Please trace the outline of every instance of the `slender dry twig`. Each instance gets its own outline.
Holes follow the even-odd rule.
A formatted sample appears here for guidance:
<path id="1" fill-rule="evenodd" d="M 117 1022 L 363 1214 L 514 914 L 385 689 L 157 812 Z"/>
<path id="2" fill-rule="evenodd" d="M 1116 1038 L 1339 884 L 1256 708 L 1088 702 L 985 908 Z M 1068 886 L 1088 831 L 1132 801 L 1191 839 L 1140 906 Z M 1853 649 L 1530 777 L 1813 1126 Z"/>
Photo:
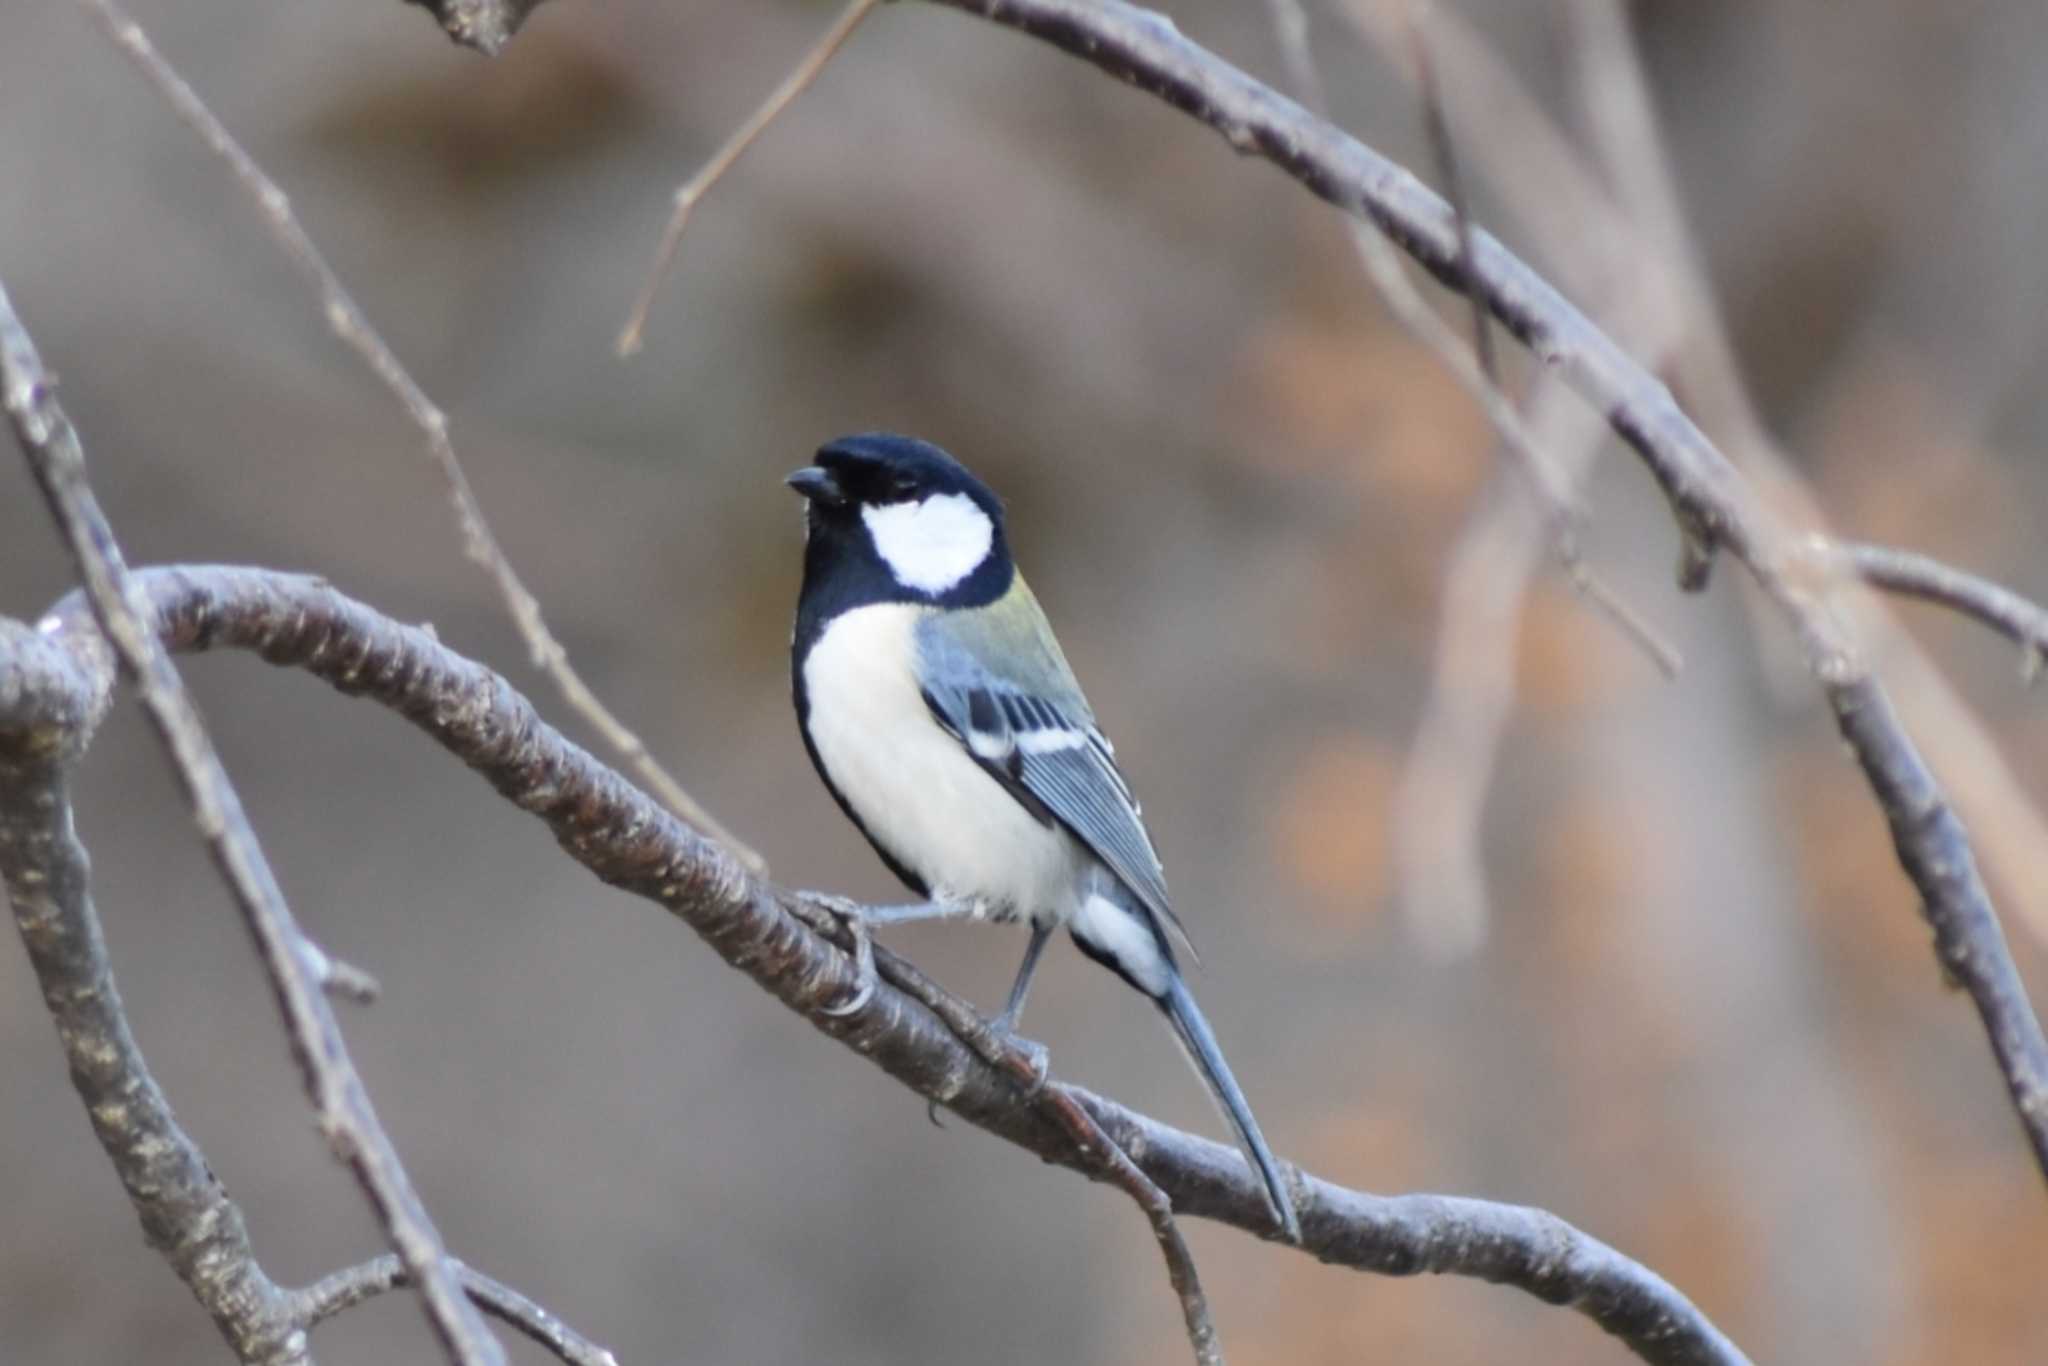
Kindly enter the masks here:
<path id="1" fill-rule="evenodd" d="M 521 809 L 543 821 L 566 852 L 607 883 L 661 904 L 786 1005 L 926 1098 L 1027 1151 L 1101 1181 L 1112 1176 L 1008 1071 L 990 1066 L 954 1025 L 901 986 L 913 970 L 884 948 L 874 949 L 880 981 L 856 1011 L 837 1013 L 859 984 L 844 928 L 823 917 L 824 934 L 810 927 L 804 902 L 748 874 L 734 859 L 544 722 L 504 678 L 446 649 L 430 632 L 396 623 L 312 578 L 251 569 L 210 567 L 144 570 L 134 577 L 150 598 L 153 625 L 169 649 L 250 649 L 274 665 L 306 669 L 339 689 L 395 709 Z M 1336 1186 L 1294 1169 L 1290 1183 L 1310 1256 L 1378 1274 L 1456 1273 L 1509 1285 L 1586 1315 L 1645 1361 L 1671 1366 L 1736 1366 L 1748 1359 L 1690 1303 L 1658 1275 L 1542 1211 L 1439 1196 L 1377 1197 Z M 1181 1215 L 1219 1220 L 1266 1238 L 1274 1234 L 1262 1183 L 1235 1149 L 1170 1128 L 1076 1087 L 1069 1094 Z M 88 724 L 103 712 L 116 670 L 83 602 L 74 594 L 40 622 L 36 636 L 70 658 L 65 714 Z M 972 1008 L 947 996 L 955 1019 Z"/>
<path id="2" fill-rule="evenodd" d="M 451 1257 L 449 1261 L 468 1296 L 482 1309 L 545 1348 L 569 1366 L 618 1366 L 617 1358 L 570 1327 L 555 1314 L 513 1289 Z M 387 1291 L 411 1284 L 407 1269 L 395 1255 L 385 1254 L 369 1262 L 337 1272 L 294 1294 L 304 1327 L 310 1329 L 346 1310 Z"/>
<path id="3" fill-rule="evenodd" d="M 90 891 L 88 860 L 73 828 L 66 772 L 111 699 L 111 690 L 81 696 L 71 650 L 12 621 L 0 620 L 0 877 L 95 1134 L 131 1197 L 151 1246 L 162 1252 L 217 1325 L 238 1361 L 255 1366 L 310 1366 L 308 1330 L 369 1294 L 410 1281 L 399 1258 L 391 1253 L 304 1290 L 288 1291 L 271 1280 L 254 1256 L 242 1212 L 226 1194 L 198 1146 L 179 1125 L 129 1028 Z M 615 1361 L 533 1302 L 449 1259 L 470 1298 L 555 1350 L 571 1366 L 616 1366 Z"/>
<path id="4" fill-rule="evenodd" d="M 1417 13 L 1418 3 L 1427 5 L 1429 0 L 1402 0 L 1402 18 L 1408 33 L 1416 83 L 1420 93 L 1425 133 L 1445 195 L 1459 229 L 1461 268 L 1469 275 L 1474 273 L 1473 215 L 1453 142 L 1448 113 L 1442 97 L 1423 17 Z M 1492 337 L 1489 318 L 1482 300 L 1468 297 L 1473 326 L 1472 349 L 1482 374 L 1497 390 L 1503 386 Z M 1308 61 L 1305 40 L 1300 60 Z M 1565 481 L 1568 494 L 1573 490 L 1569 480 Z M 1298 7 L 1300 0 L 1285 0 Z"/>
<path id="5" fill-rule="evenodd" d="M 1221 1344 L 1191 1250 L 1178 1228 L 1170 1198 L 1133 1161 L 1078 1100 L 1075 1090 L 1045 1078 L 1038 1070 L 1043 1060 L 1032 1058 L 1001 1037 L 967 1003 L 950 995 L 908 962 L 892 957 L 877 962 L 885 981 L 917 999 L 948 1025 L 983 1061 L 1016 1079 L 1029 1097 L 1067 1133 L 1079 1155 L 1095 1164 L 1096 1171 L 1128 1194 L 1147 1217 L 1164 1258 L 1170 1283 L 1181 1306 L 1185 1330 L 1199 1366 L 1223 1366 Z"/>
<path id="6" fill-rule="evenodd" d="M 1483 819 L 1493 784 L 1499 743 L 1516 698 L 1516 657 L 1530 582 L 1546 556 L 1548 528 L 1541 509 L 1520 480 L 1503 470 L 1482 490 L 1448 552 L 1430 684 L 1390 805 L 1391 853 L 1398 904 L 1408 928 L 1422 949 L 1444 959 L 1464 956 L 1483 943 L 1492 914 L 1483 854 Z M 1580 482 L 1590 473 L 1605 429 L 1596 416 L 1556 384 L 1545 384 L 1533 396 L 1530 424 L 1570 478 Z"/>
<path id="7" fill-rule="evenodd" d="M 144 1232 L 217 1326 L 236 1360 L 255 1366 L 311 1366 L 306 1331 L 380 1288 L 410 1283 L 395 1252 L 303 1290 L 286 1290 L 261 1270 L 239 1205 L 229 1199 L 199 1146 L 177 1121 L 129 1027 L 92 898 L 87 854 L 73 830 L 67 772 L 112 699 L 111 688 L 79 692 L 78 663 L 67 646 L 0 617 L 0 873 L 15 920 L 94 1133 L 134 1204 Z M 571 1366 L 616 1366 L 616 1362 L 529 1299 L 450 1260 L 472 1299 L 551 1347 Z"/>
<path id="8" fill-rule="evenodd" d="M 305 938 L 305 948 L 317 982 L 322 990 L 333 996 L 357 1005 L 373 1005 L 382 993 L 381 985 L 375 977 L 362 969 L 331 955 L 309 936 Z"/>
<path id="9" fill-rule="evenodd" d="M 1681 669 L 1680 655 L 1621 601 L 1586 565 L 1579 544 L 1577 493 L 1598 446 L 1590 429 L 1566 443 L 1555 428 L 1584 426 L 1569 409 L 1550 402 L 1547 422 L 1530 423 L 1521 447 L 1500 427 L 1510 451 L 1523 450 L 1521 487 L 1537 502 L 1541 526 L 1525 528 L 1527 509 L 1509 490 L 1489 487 L 1451 552 L 1431 688 L 1393 803 L 1394 854 L 1402 915 L 1420 945 L 1439 957 L 1458 957 L 1477 949 L 1490 919 L 1479 833 L 1497 742 L 1513 702 L 1512 660 L 1533 553 L 1545 543 L 1579 595 L 1644 649 L 1668 678 Z M 1456 370 L 1466 363 L 1462 346 L 1408 283 L 1387 239 L 1369 223 L 1352 222 L 1351 235 L 1371 277 L 1394 313 Z M 1403 9 L 1425 120 L 1456 223 L 1463 269 L 1471 274 L 1475 240 L 1426 34 L 1410 2 Z M 1327 103 L 1309 43 L 1307 14 L 1299 0 L 1271 0 L 1275 29 L 1292 80 L 1316 109 Z M 1500 398 L 1500 376 L 1484 303 L 1474 297 L 1472 355 L 1481 381 Z M 1545 383 L 1538 397 L 1559 392 Z"/>
<path id="10" fill-rule="evenodd" d="M 1624 15 L 1611 0 L 1573 0 L 1571 11 L 1588 125 L 1610 180 L 1629 205 L 1630 220 L 1512 72 L 1453 8 L 1431 11 L 1436 54 L 1456 78 L 1445 86 L 1483 131 L 1469 144 L 1486 162 L 1505 199 L 1540 247 L 1651 373 L 1662 373 L 1675 348 L 1675 370 L 1709 428 L 1722 433 L 1737 457 L 1761 470 L 1790 505 L 1783 514 L 1793 523 L 1818 531 L 1824 521 L 1797 472 L 1753 412 L 1658 143 L 1652 104 Z M 2048 936 L 2048 825 L 1975 714 L 1896 618 L 1866 594 L 1850 593 L 1880 644 L 1890 686 L 1957 790 L 1958 800 L 2022 919 L 2038 941 Z M 1341 10 L 1388 53 L 1395 72 L 1405 73 L 1399 26 L 1376 0 L 1350 0 Z"/>
<path id="11" fill-rule="evenodd" d="M 819 75 L 879 0 L 851 0 L 826 32 L 750 117 L 674 195 L 673 207 L 645 281 L 633 303 L 628 320 L 615 344 L 619 357 L 630 357 L 641 350 L 646 323 L 660 289 L 670 269 L 689 218 L 698 200 L 718 182 L 760 135 Z"/>
<path id="12" fill-rule="evenodd" d="M 1482 409 L 1509 452 L 1513 454 L 1546 512 L 1552 552 L 1577 593 L 1669 678 L 1678 675 L 1683 663 L 1675 648 L 1601 580 L 1584 561 L 1577 530 L 1576 487 L 1533 437 L 1518 411 L 1497 385 L 1490 334 L 1483 325 L 1475 327 L 1475 343 L 1469 347 L 1428 303 L 1407 276 L 1388 230 L 1374 218 L 1362 216 L 1347 219 L 1347 227 L 1371 283 L 1398 322 L 1433 351 Z M 1271 0 L 1275 24 L 1291 79 L 1314 109 L 1326 104 L 1309 45 L 1306 13 L 1298 0 Z M 1459 252 L 1468 255 L 1476 240 L 1464 216 L 1456 216 Z M 1484 317 L 1484 305 L 1475 305 L 1476 315 Z"/>
<path id="13" fill-rule="evenodd" d="M 286 256 L 315 289 L 330 329 L 363 360 L 424 436 L 427 450 L 445 483 L 460 526 L 466 555 L 488 573 L 527 645 L 534 665 L 549 674 L 566 702 L 598 731 L 640 778 L 680 817 L 729 846 L 752 871 L 766 872 L 765 861 L 721 825 L 665 771 L 639 738 L 604 705 L 571 664 L 566 650 L 549 630 L 536 598 L 527 590 L 496 538 L 453 447 L 448 421 L 369 321 L 290 208 L 288 197 L 154 47 L 143 30 L 114 0 L 79 0 L 171 106 L 175 114 L 227 163 L 236 181 L 248 192 Z M 517 24 L 517 16 L 480 17 L 481 4 L 471 5 L 466 22 Z"/>
<path id="14" fill-rule="evenodd" d="M 60 643 L 13 621 L 0 619 L 0 879 L 67 1058 L 72 1080 L 99 1140 L 129 1195 L 151 1246 L 160 1250 L 218 1327 L 238 1361 L 254 1366 L 311 1366 L 308 1330 L 367 1294 L 409 1281 L 395 1253 L 297 1292 L 278 1286 L 257 1262 L 240 1208 L 228 1197 L 197 1144 L 179 1124 L 132 1034 L 115 982 L 90 887 L 88 857 L 73 829 L 67 774 L 111 701 L 111 688 L 79 689 L 80 670 L 70 642 Z M 556 1350 L 572 1366 L 617 1366 L 542 1307 L 450 1259 L 470 1298 Z M 98 677 L 111 675 L 112 661 L 96 650 Z"/>
<path id="15" fill-rule="evenodd" d="M 1894 594 L 1939 604 L 1988 626 L 2022 648 L 2022 676 L 2031 683 L 2048 659 L 2048 610 L 2002 585 L 1958 569 L 1926 555 L 1877 545 L 1851 543 L 1832 546 L 1867 583 Z"/>
<path id="16" fill-rule="evenodd" d="M 246 920 L 272 985 L 309 1097 L 336 1152 L 352 1167 L 420 1290 L 431 1323 L 452 1357 L 468 1366 L 501 1366 L 505 1358 L 446 1267 L 442 1242 L 371 1105 L 323 991 L 325 958 L 299 930 L 191 698 L 149 620 L 149 605 L 126 568 L 120 548 L 87 480 L 83 451 L 68 419 L 54 399 L 54 385 L 0 285 L 0 396 L 27 461 L 77 565 L 99 623 L 132 679 L 190 800 L 200 832 Z"/>

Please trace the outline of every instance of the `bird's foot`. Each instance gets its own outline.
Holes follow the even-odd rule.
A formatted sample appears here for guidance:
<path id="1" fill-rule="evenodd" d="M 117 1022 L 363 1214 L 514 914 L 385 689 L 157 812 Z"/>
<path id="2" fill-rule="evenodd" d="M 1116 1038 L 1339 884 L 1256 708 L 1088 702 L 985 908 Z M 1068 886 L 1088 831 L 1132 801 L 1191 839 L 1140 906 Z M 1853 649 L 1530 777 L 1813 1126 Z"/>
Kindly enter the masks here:
<path id="1" fill-rule="evenodd" d="M 852 995 L 843 1002 L 822 1008 L 822 1013 L 835 1019 L 849 1016 L 864 1008 L 873 997 L 878 979 L 868 916 L 864 907 L 849 899 L 826 893 L 805 891 L 797 893 L 798 899 L 827 913 L 844 924 L 852 941 L 855 967 L 855 985 Z"/>
<path id="2" fill-rule="evenodd" d="M 1028 1099 L 1035 1099 L 1044 1088 L 1049 1078 L 1049 1049 L 1043 1044 L 1024 1037 L 1015 1030 L 1015 1012 L 1006 1011 L 989 1023 L 989 1031 L 997 1042 L 1011 1053 L 1029 1074 L 1026 1092 Z"/>

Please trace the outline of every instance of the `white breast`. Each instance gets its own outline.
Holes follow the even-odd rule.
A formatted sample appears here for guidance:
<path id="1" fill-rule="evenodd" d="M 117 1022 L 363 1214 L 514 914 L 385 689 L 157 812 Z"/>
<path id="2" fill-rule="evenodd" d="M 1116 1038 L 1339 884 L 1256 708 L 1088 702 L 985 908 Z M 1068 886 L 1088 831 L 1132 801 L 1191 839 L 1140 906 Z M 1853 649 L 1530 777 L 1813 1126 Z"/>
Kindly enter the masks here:
<path id="1" fill-rule="evenodd" d="M 1071 914 L 1083 861 L 1079 847 L 1064 830 L 1042 825 L 969 756 L 962 744 L 941 728 L 928 710 L 912 671 L 914 625 L 926 608 L 891 604 L 860 607 L 832 621 L 803 662 L 811 740 L 827 773 L 877 841 L 925 881 L 934 894 L 982 904 L 990 916 L 1064 920 Z"/>

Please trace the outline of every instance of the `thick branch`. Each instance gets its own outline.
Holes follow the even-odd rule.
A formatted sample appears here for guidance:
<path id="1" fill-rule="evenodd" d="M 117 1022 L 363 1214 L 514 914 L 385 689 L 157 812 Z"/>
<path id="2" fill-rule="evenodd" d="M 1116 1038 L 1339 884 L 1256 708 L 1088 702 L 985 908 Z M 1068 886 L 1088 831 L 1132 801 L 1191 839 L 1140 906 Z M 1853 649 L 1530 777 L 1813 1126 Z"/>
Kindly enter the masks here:
<path id="1" fill-rule="evenodd" d="M 262 1271 L 250 1246 L 244 1220 L 172 1112 L 129 1028 L 90 894 L 88 855 L 73 830 L 65 771 L 106 711 L 110 688 L 83 689 L 73 652 L 12 621 L 0 620 L 0 879 L 92 1127 L 138 1213 L 149 1245 L 163 1254 L 218 1327 L 239 1361 L 256 1366 L 311 1366 L 305 1337 L 289 1296 Z"/>
<path id="2" fill-rule="evenodd" d="M 447 1269 L 441 1240 L 375 1111 L 350 1057 L 324 990 L 329 976 L 325 958 L 300 931 L 194 704 L 149 620 L 150 611 L 88 482 L 83 451 L 29 336 L 0 287 L 0 398 L 35 479 L 77 564 L 93 615 L 136 689 L 193 807 L 195 821 L 250 931 L 270 981 L 305 1087 L 331 1144 L 356 1174 L 419 1289 L 428 1318 L 452 1357 L 466 1366 L 504 1366 L 503 1352 Z"/>
<path id="3" fill-rule="evenodd" d="M 916 1091 L 1047 1160 L 1105 1180 L 1102 1164 L 1024 1095 L 1015 1078 L 990 1066 L 933 1010 L 894 984 L 917 978 L 911 966 L 879 949 L 883 981 L 860 1008 L 841 1017 L 830 1011 L 855 995 L 858 977 L 846 952 L 805 923 L 803 908 L 546 724 L 504 678 L 448 650 L 426 631 L 400 625 L 314 579 L 246 568 L 153 569 L 136 575 L 166 646 L 183 651 L 225 647 L 253 650 L 273 664 L 306 669 L 345 693 L 366 696 L 398 712 L 479 773 L 501 794 L 544 822 L 563 848 L 606 882 L 664 905 L 773 995 Z M 1295 1173 L 1292 1179 L 1307 1251 L 1325 1261 L 1383 1274 L 1456 1273 L 1508 1284 L 1586 1314 L 1647 1362 L 1731 1365 L 1747 1360 L 1689 1301 L 1653 1273 L 1547 1213 L 1437 1196 L 1374 1197 Z M 1215 1219 L 1265 1237 L 1272 1227 L 1259 1181 L 1234 1150 L 1170 1128 L 1097 1096 L 1066 1088 L 1181 1213 Z M 40 635 L 71 654 L 82 715 L 114 684 L 113 660 L 75 595 L 42 622 Z"/>

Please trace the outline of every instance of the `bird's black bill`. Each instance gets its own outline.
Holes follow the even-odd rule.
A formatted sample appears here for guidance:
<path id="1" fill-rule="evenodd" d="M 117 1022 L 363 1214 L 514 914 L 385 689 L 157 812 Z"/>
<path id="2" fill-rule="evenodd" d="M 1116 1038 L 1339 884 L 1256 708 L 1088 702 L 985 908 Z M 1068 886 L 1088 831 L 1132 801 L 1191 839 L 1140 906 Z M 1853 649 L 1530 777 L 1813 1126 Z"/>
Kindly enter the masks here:
<path id="1" fill-rule="evenodd" d="M 836 504 L 845 500 L 843 491 L 829 470 L 816 466 L 807 466 L 796 471 L 786 477 L 786 484 L 808 500 L 828 504 Z"/>

